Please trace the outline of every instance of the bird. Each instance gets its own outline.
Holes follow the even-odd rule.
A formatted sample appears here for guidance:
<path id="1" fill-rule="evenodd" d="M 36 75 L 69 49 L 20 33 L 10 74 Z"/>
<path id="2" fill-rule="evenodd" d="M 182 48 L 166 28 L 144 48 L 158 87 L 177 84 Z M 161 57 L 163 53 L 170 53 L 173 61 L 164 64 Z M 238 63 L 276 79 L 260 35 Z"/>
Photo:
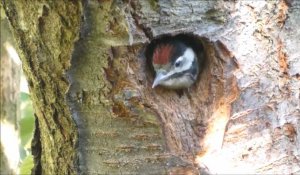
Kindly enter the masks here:
<path id="1" fill-rule="evenodd" d="M 154 47 L 152 57 L 152 65 L 155 72 L 155 77 L 152 85 L 152 89 L 158 86 L 162 86 L 169 89 L 183 89 L 188 88 L 196 82 L 199 72 L 199 67 L 197 55 L 193 48 L 185 43 L 180 41 L 175 40 L 175 41 L 171 40 L 171 41 L 159 43 Z"/>

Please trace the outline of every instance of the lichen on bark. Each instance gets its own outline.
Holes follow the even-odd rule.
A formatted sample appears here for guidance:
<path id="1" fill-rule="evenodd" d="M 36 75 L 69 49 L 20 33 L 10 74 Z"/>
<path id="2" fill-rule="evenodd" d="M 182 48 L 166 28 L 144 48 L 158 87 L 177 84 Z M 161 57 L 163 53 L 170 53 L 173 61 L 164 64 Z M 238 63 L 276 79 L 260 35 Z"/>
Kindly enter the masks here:
<path id="1" fill-rule="evenodd" d="M 75 148 L 77 140 L 77 132 L 65 99 L 65 94 L 68 88 L 68 84 L 64 74 L 70 63 L 70 59 L 74 42 L 79 34 L 79 27 L 81 19 L 81 3 L 74 1 L 57 1 L 53 2 L 41 1 L 37 2 L 13 1 L 7 1 L 3 0 L 2 3 L 9 21 L 18 46 L 18 51 L 21 59 L 24 72 L 26 74 L 36 115 L 39 122 L 39 128 L 35 129 L 40 131 L 40 135 L 34 138 L 39 140 L 41 151 L 35 151 L 41 155 L 35 155 L 39 160 L 41 168 L 39 172 L 32 170 L 36 174 L 76 174 L 76 169 L 75 164 L 76 152 Z"/>

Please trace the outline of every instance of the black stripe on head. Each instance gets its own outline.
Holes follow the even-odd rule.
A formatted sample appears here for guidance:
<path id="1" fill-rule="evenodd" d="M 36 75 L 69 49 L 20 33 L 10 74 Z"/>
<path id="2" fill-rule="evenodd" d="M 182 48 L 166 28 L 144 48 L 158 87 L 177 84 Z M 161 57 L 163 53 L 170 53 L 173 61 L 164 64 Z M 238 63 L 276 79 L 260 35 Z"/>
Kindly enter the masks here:
<path id="1" fill-rule="evenodd" d="M 184 43 L 177 41 L 172 41 L 171 44 L 173 44 L 175 47 L 173 54 L 171 56 L 171 64 L 174 64 L 177 59 L 184 54 L 185 50 L 188 48 L 187 45 L 184 44 Z"/>
<path id="2" fill-rule="evenodd" d="M 181 72 L 177 72 L 168 77 L 165 81 L 172 79 L 181 78 L 179 77 L 185 76 L 189 76 L 194 82 L 196 79 L 199 71 L 197 62 L 195 60 L 192 65 L 191 69 L 186 70 Z"/>

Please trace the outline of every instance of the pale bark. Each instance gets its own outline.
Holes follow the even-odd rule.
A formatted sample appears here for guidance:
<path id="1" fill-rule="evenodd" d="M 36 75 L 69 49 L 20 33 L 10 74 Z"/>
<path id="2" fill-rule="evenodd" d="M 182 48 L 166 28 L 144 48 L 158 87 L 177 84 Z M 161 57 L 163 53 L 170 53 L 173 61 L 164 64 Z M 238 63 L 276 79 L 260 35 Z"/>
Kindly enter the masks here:
<path id="1" fill-rule="evenodd" d="M 1 162 L 0 167 L 0 174 L 16 174 L 19 162 L 19 152 L 18 133 L 19 129 L 18 122 L 20 118 L 20 102 L 19 97 L 20 93 L 20 82 L 21 68 L 20 61 L 13 58 L 8 51 L 13 49 L 14 44 L 13 39 L 9 30 L 9 24 L 7 20 L 1 15 L 1 20 L 0 24 L 1 28 L 1 37 L 0 48 L 1 52 L 0 65 L 0 131 L 1 137 L 0 152 L 0 156 Z M 10 157 L 9 153 L 14 153 L 13 157 Z M 1 5 L 1 10 L 3 10 Z"/>
<path id="2" fill-rule="evenodd" d="M 77 171 L 84 174 L 102 173 L 117 174 L 165 174 L 230 173 L 268 173 L 281 174 L 300 173 L 299 156 L 300 137 L 299 100 L 300 33 L 297 26 L 300 22 L 300 5 L 299 1 L 165 1 L 91 1 L 83 4 L 80 37 L 75 44 L 75 37 L 79 35 L 79 20 L 81 16 L 81 9 L 79 4 L 67 2 L 37 3 L 25 11 L 19 3 L 5 2 L 6 10 L 23 54 L 24 67 L 30 81 L 41 133 L 41 164 L 42 172 L 51 173 L 63 168 L 64 172 L 75 172 L 71 165 L 78 167 Z M 204 68 L 196 85 L 180 93 L 162 88 L 152 89 L 153 76 L 148 67 L 145 54 L 145 48 L 150 41 L 164 34 L 174 34 L 189 33 L 189 37 L 202 43 L 206 58 Z M 69 81 L 62 80 L 66 72 Z M 70 158 L 66 163 L 67 167 L 60 164 Z M 79 161 L 74 163 L 76 153 Z M 77 140 L 76 129 L 80 135 Z M 65 92 L 70 85 L 66 98 Z M 71 67 L 67 66 L 71 59 Z"/>

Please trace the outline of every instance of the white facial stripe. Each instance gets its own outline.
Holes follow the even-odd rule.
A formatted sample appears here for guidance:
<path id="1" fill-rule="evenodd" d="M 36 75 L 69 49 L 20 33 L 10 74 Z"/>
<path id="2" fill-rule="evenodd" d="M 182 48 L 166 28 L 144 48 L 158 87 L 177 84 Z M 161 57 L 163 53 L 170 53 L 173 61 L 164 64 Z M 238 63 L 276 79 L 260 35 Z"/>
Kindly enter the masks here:
<path id="1" fill-rule="evenodd" d="M 187 48 L 183 55 L 184 56 L 179 57 L 176 61 L 181 60 L 183 65 L 177 68 L 176 68 L 168 73 L 167 76 L 171 75 L 178 72 L 182 72 L 189 69 L 191 67 L 195 57 L 194 51 L 190 48 Z"/>
<path id="2" fill-rule="evenodd" d="M 175 62 L 175 63 L 178 62 L 183 61 L 184 57 L 182 56 L 181 56 L 178 58 L 177 59 Z"/>

